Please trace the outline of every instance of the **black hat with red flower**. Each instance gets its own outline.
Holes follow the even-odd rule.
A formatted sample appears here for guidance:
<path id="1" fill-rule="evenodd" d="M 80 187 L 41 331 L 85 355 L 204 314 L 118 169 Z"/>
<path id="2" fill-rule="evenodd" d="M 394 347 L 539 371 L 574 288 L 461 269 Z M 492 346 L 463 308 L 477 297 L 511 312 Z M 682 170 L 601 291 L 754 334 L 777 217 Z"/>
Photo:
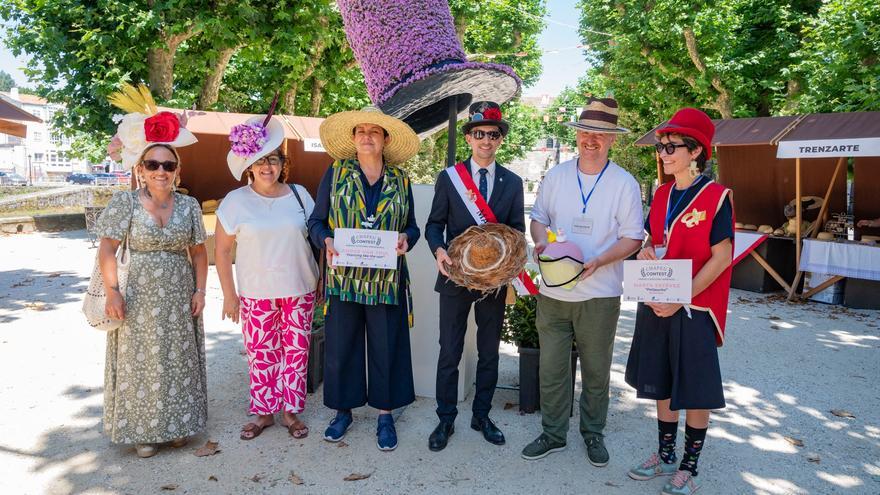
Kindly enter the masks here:
<path id="1" fill-rule="evenodd" d="M 490 101 L 479 101 L 470 105 L 469 112 L 469 120 L 462 127 L 462 132 L 466 134 L 474 127 L 478 126 L 489 125 L 498 127 L 503 136 L 507 136 L 509 129 L 509 123 L 502 119 L 502 115 L 500 107 L 497 103 Z"/>

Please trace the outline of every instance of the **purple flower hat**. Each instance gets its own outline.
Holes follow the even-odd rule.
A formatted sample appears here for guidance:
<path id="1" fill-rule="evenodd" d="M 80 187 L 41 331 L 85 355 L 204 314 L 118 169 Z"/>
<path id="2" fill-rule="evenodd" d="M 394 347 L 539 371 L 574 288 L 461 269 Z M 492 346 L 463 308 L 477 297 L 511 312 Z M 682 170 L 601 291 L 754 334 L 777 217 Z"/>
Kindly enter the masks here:
<path id="1" fill-rule="evenodd" d="M 227 156 L 227 163 L 230 171 L 236 180 L 241 180 L 241 176 L 248 167 L 261 158 L 267 155 L 279 147 L 284 139 L 284 130 L 281 123 L 273 116 L 256 116 L 248 119 L 245 123 L 234 126 L 231 130 L 229 137 L 231 148 Z"/>
<path id="2" fill-rule="evenodd" d="M 338 0 L 348 40 L 363 71 L 370 100 L 385 113 L 401 118 L 422 138 L 447 125 L 449 113 L 449 99 L 457 95 L 457 109 L 459 117 L 465 117 L 471 102 L 487 100 L 503 103 L 517 96 L 522 82 L 510 67 L 499 64 L 468 62 L 456 34 L 452 15 L 447 0 Z"/>

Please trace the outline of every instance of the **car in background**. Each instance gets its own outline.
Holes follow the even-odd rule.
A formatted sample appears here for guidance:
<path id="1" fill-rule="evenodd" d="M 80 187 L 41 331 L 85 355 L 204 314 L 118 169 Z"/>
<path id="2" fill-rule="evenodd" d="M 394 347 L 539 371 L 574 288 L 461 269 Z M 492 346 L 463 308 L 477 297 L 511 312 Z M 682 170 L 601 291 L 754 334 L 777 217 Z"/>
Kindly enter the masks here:
<path id="1" fill-rule="evenodd" d="M 120 183 L 120 177 L 112 173 L 97 172 L 99 173 L 92 173 L 95 177 L 95 184 L 100 185 L 116 185 Z"/>
<path id="2" fill-rule="evenodd" d="M 23 186 L 27 185 L 27 180 L 19 174 L 12 172 L 0 172 L 0 185 L 19 186 Z"/>
<path id="3" fill-rule="evenodd" d="M 94 174 L 80 173 L 72 173 L 66 178 L 66 182 L 74 184 L 93 184 L 96 182 L 96 178 Z"/>

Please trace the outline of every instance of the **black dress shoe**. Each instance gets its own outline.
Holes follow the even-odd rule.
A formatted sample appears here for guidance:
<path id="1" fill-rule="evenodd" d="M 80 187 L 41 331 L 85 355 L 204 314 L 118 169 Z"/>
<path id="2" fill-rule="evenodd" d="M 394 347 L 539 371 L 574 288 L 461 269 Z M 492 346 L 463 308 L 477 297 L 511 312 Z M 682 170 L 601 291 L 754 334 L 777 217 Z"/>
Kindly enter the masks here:
<path id="1" fill-rule="evenodd" d="M 484 438 L 489 442 L 496 445 L 501 445 L 505 444 L 505 438 L 503 434 L 492 421 L 489 417 L 481 418 L 473 417 L 471 423 L 471 429 L 482 432 Z"/>
<path id="2" fill-rule="evenodd" d="M 429 440 L 429 449 L 432 451 L 442 451 L 447 445 L 449 437 L 454 434 L 454 423 L 450 422 L 441 421 L 430 435 Z"/>

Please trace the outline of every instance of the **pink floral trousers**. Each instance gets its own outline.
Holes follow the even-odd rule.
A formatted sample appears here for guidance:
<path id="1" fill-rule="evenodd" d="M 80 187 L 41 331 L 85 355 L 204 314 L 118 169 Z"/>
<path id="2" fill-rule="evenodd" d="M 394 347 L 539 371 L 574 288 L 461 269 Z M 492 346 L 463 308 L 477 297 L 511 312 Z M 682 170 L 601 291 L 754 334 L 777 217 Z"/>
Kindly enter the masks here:
<path id="1" fill-rule="evenodd" d="M 305 406 L 306 384 L 310 336 L 315 297 L 314 292 L 302 296 L 268 299 L 256 299 L 240 297 L 240 307 L 243 336 L 249 364 L 250 392 L 250 413 L 260 415 L 271 415 L 283 409 L 291 413 L 301 413 Z"/>

